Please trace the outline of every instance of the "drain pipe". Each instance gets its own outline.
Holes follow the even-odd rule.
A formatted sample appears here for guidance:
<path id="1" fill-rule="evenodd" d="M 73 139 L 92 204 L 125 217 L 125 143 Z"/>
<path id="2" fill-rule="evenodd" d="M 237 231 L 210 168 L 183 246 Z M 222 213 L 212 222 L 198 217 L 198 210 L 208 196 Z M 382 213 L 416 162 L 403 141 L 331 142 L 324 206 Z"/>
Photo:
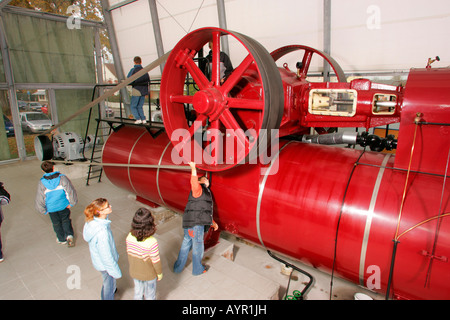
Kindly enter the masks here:
<path id="1" fill-rule="evenodd" d="M 269 250 L 266 251 L 268 252 L 269 256 L 278 261 L 282 263 L 287 267 L 289 267 L 303 274 L 309 278 L 309 282 L 308 283 L 305 287 L 300 293 L 301 294 L 296 295 L 297 300 L 303 300 L 306 293 L 312 285 L 314 280 L 314 278 L 309 273 L 286 261 L 276 256 Z"/>

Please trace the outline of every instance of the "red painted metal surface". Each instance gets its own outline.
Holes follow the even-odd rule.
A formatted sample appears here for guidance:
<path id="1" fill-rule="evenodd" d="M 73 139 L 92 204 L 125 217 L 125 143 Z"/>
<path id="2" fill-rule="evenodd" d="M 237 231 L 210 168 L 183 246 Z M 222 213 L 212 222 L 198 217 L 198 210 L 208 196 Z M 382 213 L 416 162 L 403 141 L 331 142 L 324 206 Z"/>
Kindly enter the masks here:
<path id="1" fill-rule="evenodd" d="M 398 218 L 401 196 L 407 172 L 393 169 L 394 157 L 389 158 L 383 173 L 380 177 L 380 166 L 387 155 L 378 153 L 366 152 L 361 156 L 361 151 L 293 142 L 281 142 L 285 147 L 280 150 L 278 172 L 266 176 L 261 174 L 261 165 L 243 165 L 236 168 L 211 174 L 211 187 L 215 202 L 215 218 L 222 229 L 303 261 L 325 271 L 330 271 L 335 258 L 335 274 L 365 286 L 369 277 L 373 275 L 373 266 L 379 268 L 380 292 L 386 291 L 394 236 Z M 450 277 L 448 273 L 448 262 L 433 260 L 430 281 L 425 285 L 426 276 L 431 259 L 421 252 L 432 252 L 437 219 L 415 229 L 401 237 L 395 265 L 392 288 L 395 296 L 412 299 L 450 299 Z M 143 197 L 179 212 L 183 212 L 189 190 L 189 172 L 182 173 L 177 170 L 165 170 L 105 167 L 105 172 L 111 182 Z M 124 127 L 110 137 L 104 149 L 103 162 L 139 164 L 172 164 L 170 157 L 173 148 L 167 136 L 161 135 L 154 140 L 145 129 Z M 418 223 L 437 215 L 439 211 L 443 177 L 431 175 L 415 173 L 410 180 L 400 228 L 402 232 Z M 435 256 L 450 257 L 450 222 L 444 218 L 441 222 Z M 440 211 L 449 212 L 448 204 L 445 200 Z M 381 179 L 378 192 L 374 194 L 377 177 Z M 447 187 L 443 198 L 448 200 L 449 192 Z M 370 201 L 375 201 L 373 209 L 370 213 Z"/>
<path id="2" fill-rule="evenodd" d="M 412 161 L 412 170 L 417 170 L 439 174 L 443 174 L 447 160 L 449 149 L 448 137 L 450 133 L 450 126 L 438 125 L 441 123 L 448 123 L 450 110 L 450 86 L 449 81 L 450 73 L 449 68 L 430 68 L 428 69 L 411 69 L 405 88 L 405 94 L 401 120 L 400 124 L 402 128 L 402 136 L 399 136 L 396 164 L 396 167 L 407 168 L 409 161 L 409 152 L 412 146 L 412 139 L 415 130 L 414 121 L 418 113 L 420 114 L 419 119 L 421 123 L 432 123 L 421 125 L 418 129 L 417 141 L 414 152 L 417 154 Z"/>

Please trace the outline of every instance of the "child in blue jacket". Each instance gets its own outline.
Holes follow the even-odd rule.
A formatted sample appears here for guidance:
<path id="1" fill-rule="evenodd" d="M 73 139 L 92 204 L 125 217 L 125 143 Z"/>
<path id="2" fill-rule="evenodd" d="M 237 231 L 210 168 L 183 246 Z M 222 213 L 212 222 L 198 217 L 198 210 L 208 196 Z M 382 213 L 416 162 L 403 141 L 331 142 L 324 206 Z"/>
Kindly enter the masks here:
<path id="1" fill-rule="evenodd" d="M 42 214 L 49 214 L 52 224 L 57 237 L 56 242 L 62 244 L 68 244 L 69 247 L 74 246 L 74 233 L 70 217 L 70 208 L 74 206 L 78 200 L 76 191 L 68 177 L 58 171 L 54 171 L 54 164 L 50 161 L 45 161 L 41 164 L 41 168 L 45 173 L 39 182 L 35 202 L 35 206 L 37 211 Z"/>

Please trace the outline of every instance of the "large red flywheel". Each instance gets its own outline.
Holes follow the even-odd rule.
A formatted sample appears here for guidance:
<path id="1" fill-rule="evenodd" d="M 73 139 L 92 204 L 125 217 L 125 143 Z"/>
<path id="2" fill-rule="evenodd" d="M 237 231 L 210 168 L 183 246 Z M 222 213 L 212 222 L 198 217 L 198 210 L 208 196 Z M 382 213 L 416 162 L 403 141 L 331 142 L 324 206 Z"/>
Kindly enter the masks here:
<path id="1" fill-rule="evenodd" d="M 160 96 L 164 125 L 174 147 L 174 162 L 195 161 L 199 168 L 208 171 L 222 171 L 242 163 L 255 160 L 265 149 L 270 147 L 272 129 L 278 129 L 282 118 L 284 105 L 283 86 L 279 72 L 271 55 L 256 41 L 242 34 L 217 28 L 203 28 L 186 35 L 173 49 L 165 65 L 162 77 Z M 230 42 L 236 43 L 245 53 L 243 58 L 237 65 L 231 56 L 235 69 L 227 79 L 220 79 L 220 38 L 227 35 Z M 195 55 L 212 40 L 211 80 L 206 76 L 199 66 Z M 187 92 L 185 82 L 188 73 L 199 89 L 195 92 Z M 187 116 L 186 108 L 190 111 Z"/>

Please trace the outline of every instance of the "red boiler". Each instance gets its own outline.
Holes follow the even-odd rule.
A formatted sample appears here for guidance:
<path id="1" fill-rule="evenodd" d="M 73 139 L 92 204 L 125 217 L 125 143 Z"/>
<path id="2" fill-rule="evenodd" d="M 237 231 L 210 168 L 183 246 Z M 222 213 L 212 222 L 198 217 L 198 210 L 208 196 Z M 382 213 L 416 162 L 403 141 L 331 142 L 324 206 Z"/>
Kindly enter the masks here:
<path id="1" fill-rule="evenodd" d="M 282 141 L 278 158 L 278 172 L 274 174 L 269 170 L 262 176 L 260 165 L 243 165 L 233 169 L 211 174 L 211 187 L 215 202 L 215 218 L 222 229 L 298 259 L 326 271 L 331 270 L 335 258 L 335 272 L 340 276 L 365 286 L 367 280 L 374 272 L 373 265 L 380 270 L 381 292 L 386 290 L 393 247 L 393 238 L 396 230 L 401 200 L 407 172 L 394 168 L 394 157 L 389 155 L 325 146 Z M 402 236 L 398 248 L 392 284 L 394 296 L 412 299 L 450 299 L 450 279 L 446 257 L 450 256 L 450 225 L 447 219 L 429 221 Z M 190 173 L 173 170 L 134 168 L 105 167 L 105 172 L 111 182 L 144 198 L 160 204 L 179 212 L 183 212 L 189 192 Z M 143 128 L 124 127 L 110 136 L 104 148 L 103 161 L 109 163 L 172 165 L 171 154 L 173 147 L 166 135 L 161 135 L 155 139 Z M 448 212 L 448 201 L 440 202 L 444 177 L 420 173 L 410 173 L 408 195 L 405 199 L 400 227 L 402 231 L 437 215 L 439 211 Z M 426 281 L 429 266 L 432 261 L 430 277 Z M 447 187 L 443 196 L 448 200 L 449 192 Z M 439 231 L 439 237 L 435 243 L 435 233 Z M 434 259 L 430 258 L 436 244 Z"/>

